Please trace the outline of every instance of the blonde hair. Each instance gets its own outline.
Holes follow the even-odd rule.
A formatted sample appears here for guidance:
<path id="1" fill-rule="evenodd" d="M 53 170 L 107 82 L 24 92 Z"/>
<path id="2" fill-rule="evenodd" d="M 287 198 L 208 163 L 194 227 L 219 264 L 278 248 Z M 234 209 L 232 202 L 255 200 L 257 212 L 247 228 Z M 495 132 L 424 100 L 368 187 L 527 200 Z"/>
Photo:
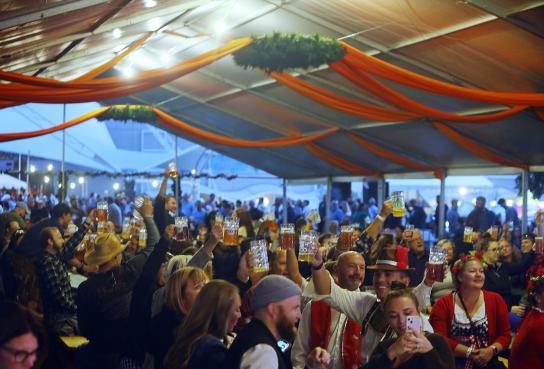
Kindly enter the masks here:
<path id="1" fill-rule="evenodd" d="M 440 248 L 444 248 L 451 247 L 454 252 L 455 250 L 455 245 L 451 240 L 447 239 L 441 239 L 436 243 L 436 247 Z"/>
<path id="2" fill-rule="evenodd" d="M 189 280 L 191 280 L 195 283 L 202 282 L 202 281 L 207 282 L 208 278 L 203 270 L 195 267 L 184 267 L 171 274 L 165 286 L 165 302 L 166 306 L 180 315 L 184 315 L 182 308 L 184 292 Z"/>

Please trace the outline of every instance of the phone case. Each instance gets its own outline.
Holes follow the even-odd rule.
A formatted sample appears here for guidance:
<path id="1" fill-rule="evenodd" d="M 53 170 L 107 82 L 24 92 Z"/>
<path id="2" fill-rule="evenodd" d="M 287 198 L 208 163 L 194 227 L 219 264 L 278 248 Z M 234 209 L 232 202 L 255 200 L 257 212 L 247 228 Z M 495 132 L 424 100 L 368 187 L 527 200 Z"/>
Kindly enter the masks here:
<path id="1" fill-rule="evenodd" d="M 414 332 L 421 332 L 422 328 L 422 324 L 421 317 L 419 316 L 408 316 L 406 319 L 406 326 L 411 328 Z"/>

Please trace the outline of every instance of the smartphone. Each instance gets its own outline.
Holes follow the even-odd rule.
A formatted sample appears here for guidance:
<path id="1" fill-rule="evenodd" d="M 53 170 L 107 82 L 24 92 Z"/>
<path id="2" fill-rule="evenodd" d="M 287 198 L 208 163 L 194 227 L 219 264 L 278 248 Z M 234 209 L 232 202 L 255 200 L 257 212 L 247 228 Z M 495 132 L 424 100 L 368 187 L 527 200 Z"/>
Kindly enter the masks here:
<path id="1" fill-rule="evenodd" d="M 422 330 L 422 321 L 420 316 L 407 316 L 406 321 L 406 325 L 407 329 L 408 327 L 412 329 L 415 332 L 421 332 Z"/>
<path id="2" fill-rule="evenodd" d="M 282 339 L 282 340 L 277 341 L 277 344 L 281 351 L 285 353 L 288 349 L 290 345 L 291 344 L 287 341 Z"/>

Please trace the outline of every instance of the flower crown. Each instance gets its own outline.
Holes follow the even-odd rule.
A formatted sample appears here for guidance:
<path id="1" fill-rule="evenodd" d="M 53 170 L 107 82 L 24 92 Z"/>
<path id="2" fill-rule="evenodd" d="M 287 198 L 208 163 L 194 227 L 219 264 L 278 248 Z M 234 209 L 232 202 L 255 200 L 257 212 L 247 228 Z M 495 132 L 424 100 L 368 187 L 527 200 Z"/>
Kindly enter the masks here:
<path id="1" fill-rule="evenodd" d="M 531 290 L 535 290 L 544 285 L 544 274 L 541 274 L 530 278 L 528 282 L 528 290 L 531 292 L 529 293 L 533 293 L 535 292 Z"/>
<path id="2" fill-rule="evenodd" d="M 482 252 L 478 252 L 472 251 L 468 253 L 463 255 L 460 259 L 455 262 L 453 267 L 452 268 L 452 274 L 455 275 L 464 268 L 465 264 L 469 261 L 476 260 L 480 261 L 484 267 L 484 268 L 488 266 L 487 265 L 486 261 Z"/>

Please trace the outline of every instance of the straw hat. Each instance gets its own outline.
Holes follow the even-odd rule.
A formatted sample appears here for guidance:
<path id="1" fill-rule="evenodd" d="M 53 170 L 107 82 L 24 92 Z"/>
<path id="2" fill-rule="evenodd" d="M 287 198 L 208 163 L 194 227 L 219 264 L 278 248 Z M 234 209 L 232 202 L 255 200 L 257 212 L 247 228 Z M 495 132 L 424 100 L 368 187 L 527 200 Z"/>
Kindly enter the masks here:
<path id="1" fill-rule="evenodd" d="M 85 253 L 84 260 L 86 264 L 90 264 L 101 265 L 106 263 L 113 259 L 121 253 L 123 252 L 127 245 L 122 245 L 117 237 L 114 233 L 104 233 L 98 235 L 95 240 L 93 246 Z"/>

